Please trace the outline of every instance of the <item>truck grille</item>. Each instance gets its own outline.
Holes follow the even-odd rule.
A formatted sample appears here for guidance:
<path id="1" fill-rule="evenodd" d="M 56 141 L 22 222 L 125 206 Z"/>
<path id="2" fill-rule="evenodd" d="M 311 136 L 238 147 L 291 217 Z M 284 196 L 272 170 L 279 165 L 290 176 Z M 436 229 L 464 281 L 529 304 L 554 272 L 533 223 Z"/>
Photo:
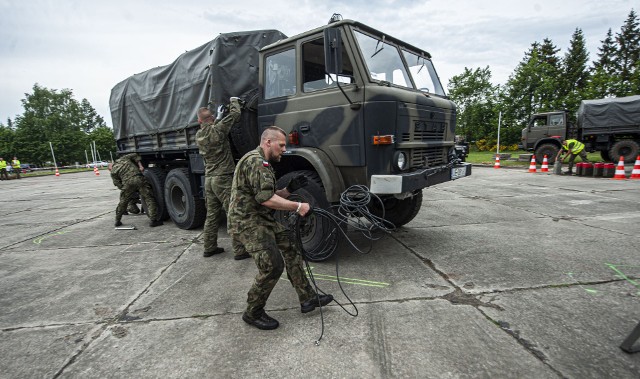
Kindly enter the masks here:
<path id="1" fill-rule="evenodd" d="M 441 165 L 445 164 L 443 152 L 443 147 L 430 147 L 428 148 L 421 148 L 411 149 L 410 169 L 415 169 L 428 167 L 432 167 Z"/>

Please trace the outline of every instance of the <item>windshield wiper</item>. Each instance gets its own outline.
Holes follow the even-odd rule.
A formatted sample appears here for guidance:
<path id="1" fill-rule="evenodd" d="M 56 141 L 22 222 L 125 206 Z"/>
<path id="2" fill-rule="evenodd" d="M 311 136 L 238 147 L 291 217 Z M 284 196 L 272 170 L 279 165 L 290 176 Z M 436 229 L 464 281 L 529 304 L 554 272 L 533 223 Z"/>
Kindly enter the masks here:
<path id="1" fill-rule="evenodd" d="M 385 34 L 384 36 L 383 34 L 382 39 L 383 40 L 378 40 L 376 45 L 376 49 L 373 54 L 372 54 L 370 58 L 372 58 L 384 49 Z M 378 47 L 382 41 L 383 45 L 382 45 L 379 50 Z"/>

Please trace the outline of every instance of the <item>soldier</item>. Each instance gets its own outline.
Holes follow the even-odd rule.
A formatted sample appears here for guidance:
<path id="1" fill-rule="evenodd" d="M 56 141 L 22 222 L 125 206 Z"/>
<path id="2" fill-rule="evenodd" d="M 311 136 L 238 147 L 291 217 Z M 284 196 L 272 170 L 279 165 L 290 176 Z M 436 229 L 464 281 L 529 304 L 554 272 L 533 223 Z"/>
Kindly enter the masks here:
<path id="1" fill-rule="evenodd" d="M 207 257 L 224 252 L 223 248 L 218 246 L 217 241 L 219 223 L 223 218 L 223 212 L 228 213 L 231 186 L 235 165 L 231 150 L 228 136 L 232 126 L 239 120 L 241 113 L 239 98 L 230 97 L 229 114 L 224 117 L 224 106 L 219 106 L 215 121 L 211 111 L 205 107 L 198 109 L 198 122 L 202 125 L 196 134 L 196 140 L 201 154 L 205 162 L 205 194 L 207 211 L 204 229 L 204 251 L 203 256 Z M 235 260 L 242 260 L 250 257 L 241 243 L 232 237 L 232 244 Z"/>
<path id="2" fill-rule="evenodd" d="M 7 163 L 1 156 L 0 159 L 0 180 L 9 180 L 8 174 L 7 171 Z"/>
<path id="3" fill-rule="evenodd" d="M 14 171 L 16 175 L 16 179 L 20 179 L 21 165 L 20 161 L 18 160 L 16 156 L 13 157 L 12 163 L 13 171 Z"/>
<path id="4" fill-rule="evenodd" d="M 300 252 L 296 248 L 289 240 L 287 230 L 274 219 L 273 210 L 281 210 L 296 211 L 301 217 L 310 213 L 310 204 L 285 199 L 293 192 L 307 185 L 307 178 L 301 175 L 293 178 L 285 189 L 276 190 L 276 181 L 271 162 L 279 162 L 282 155 L 286 151 L 285 132 L 280 128 L 273 126 L 266 129 L 261 136 L 260 146 L 242 157 L 236 168 L 233 180 L 228 220 L 228 232 L 240 240 L 254 259 L 259 271 L 248 294 L 247 307 L 242 317 L 245 322 L 260 329 L 267 330 L 276 329 L 279 325 L 278 321 L 268 316 L 264 310 L 268 298 L 286 266 L 288 278 L 298 295 L 302 313 L 313 311 L 316 307 L 326 305 L 333 300 L 332 295 L 318 295 L 313 289 L 304 273 Z"/>
<path id="5" fill-rule="evenodd" d="M 144 169 L 139 155 L 135 153 L 131 153 L 121 157 L 112 165 L 111 172 L 111 177 L 115 186 L 121 189 L 120 200 L 116 210 L 116 216 L 115 227 L 122 225 L 121 219 L 126 210 L 132 196 L 138 192 L 147 205 L 148 209 L 147 214 L 151 221 L 149 225 L 152 227 L 158 226 L 163 224 L 162 220 L 157 219 L 157 205 L 150 185 L 142 173 Z"/>
<path id="6" fill-rule="evenodd" d="M 130 197 L 128 203 L 127 208 L 123 215 L 134 214 L 138 214 L 140 213 L 140 209 L 137 204 L 138 204 L 139 194 L 136 193 Z M 112 172 L 113 164 L 114 163 L 109 163 L 108 166 L 108 170 Z"/>
<path id="7" fill-rule="evenodd" d="M 569 160 L 568 171 L 563 172 L 564 175 L 572 175 L 572 170 L 574 163 L 575 158 L 579 155 L 583 162 L 588 161 L 587 154 L 584 149 L 585 145 L 579 141 L 574 139 L 567 140 L 562 140 L 562 148 L 558 152 L 558 153 L 555 159 L 561 163 L 569 155 Z"/>

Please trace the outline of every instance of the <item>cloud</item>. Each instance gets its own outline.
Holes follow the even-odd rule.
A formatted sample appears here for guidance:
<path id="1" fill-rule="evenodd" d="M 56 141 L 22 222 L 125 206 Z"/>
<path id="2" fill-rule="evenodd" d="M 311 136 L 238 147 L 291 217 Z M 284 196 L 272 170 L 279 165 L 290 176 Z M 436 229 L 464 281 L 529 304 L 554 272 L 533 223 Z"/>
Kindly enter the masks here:
<path id="1" fill-rule="evenodd" d="M 20 101 L 36 83 L 51 89 L 71 88 L 78 100 L 86 97 L 110 125 L 108 101 L 112 86 L 130 76 L 156 66 L 168 65 L 183 52 L 201 45 L 221 33 L 243 30 L 276 29 L 291 36 L 326 24 L 333 13 L 340 13 L 345 18 L 356 20 L 430 52 L 433 56 L 439 74 L 445 85 L 452 76 L 462 73 L 465 68 L 490 67 L 495 83 L 504 83 L 534 41 L 550 38 L 564 53 L 576 28 L 583 29 L 591 59 L 596 57 L 597 50 L 610 27 L 615 33 L 619 30 L 632 7 L 631 0 L 612 0 L 605 2 L 598 0 L 540 0 L 526 3 L 506 0 L 420 0 L 291 1 L 287 0 L 230 2 L 226 1 L 113 0 L 106 2 L 71 0 L 48 1 L 44 0 L 16 1 L 0 0 L 0 67 L 2 90 L 0 94 L 0 123 L 23 112 Z"/>

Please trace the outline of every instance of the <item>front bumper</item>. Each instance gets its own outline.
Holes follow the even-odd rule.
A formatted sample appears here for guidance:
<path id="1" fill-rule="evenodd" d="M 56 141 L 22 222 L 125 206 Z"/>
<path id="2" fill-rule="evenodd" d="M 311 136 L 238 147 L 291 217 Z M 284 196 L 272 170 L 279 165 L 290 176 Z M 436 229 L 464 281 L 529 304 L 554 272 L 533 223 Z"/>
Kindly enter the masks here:
<path id="1" fill-rule="evenodd" d="M 370 192 L 377 194 L 398 194 L 410 192 L 441 183 L 469 176 L 471 175 L 471 164 L 467 163 L 459 163 L 454 165 L 447 165 L 439 167 L 420 170 L 409 173 L 396 175 L 372 175 L 371 179 Z"/>

